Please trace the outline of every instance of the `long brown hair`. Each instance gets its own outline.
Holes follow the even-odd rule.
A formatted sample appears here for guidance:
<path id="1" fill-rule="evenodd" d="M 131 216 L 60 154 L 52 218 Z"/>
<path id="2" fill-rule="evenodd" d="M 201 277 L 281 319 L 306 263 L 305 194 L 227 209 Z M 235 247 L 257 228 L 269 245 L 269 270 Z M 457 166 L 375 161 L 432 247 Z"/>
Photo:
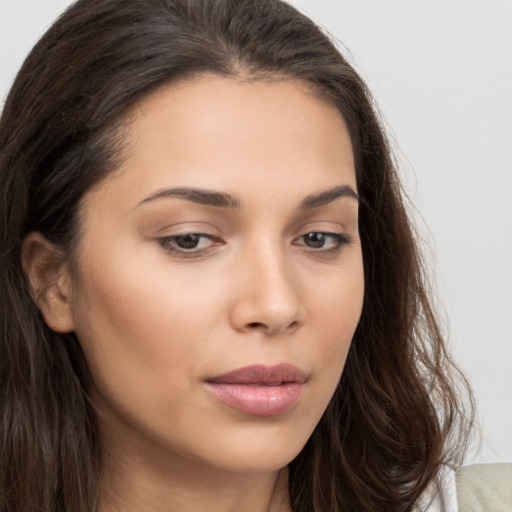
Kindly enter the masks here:
<path id="1" fill-rule="evenodd" d="M 459 373 L 448 356 L 431 303 L 426 278 L 387 141 L 364 83 L 317 25 L 281 0 L 79 0 L 61 16 L 34 48 L 19 73 L 6 102 L 0 122 L 0 468 L 0 511 L 89 512 L 95 510 L 101 473 L 101 447 L 94 411 L 87 398 L 89 373 L 75 334 L 57 334 L 48 328 L 33 301 L 21 267 L 21 243 L 29 231 L 38 231 L 69 252 L 79 236 L 79 202 L 83 194 L 115 168 L 122 151 L 123 117 L 132 104 L 163 83 L 207 71 L 221 75 L 296 79 L 307 83 L 326 100 L 337 107 L 347 123 L 354 150 L 360 205 L 360 222 L 366 285 L 363 311 L 338 388 L 326 412 L 301 453 L 289 465 L 289 491 L 294 512 L 408 511 L 443 464 L 458 465 L 470 421 L 455 393 L 453 376 Z"/>

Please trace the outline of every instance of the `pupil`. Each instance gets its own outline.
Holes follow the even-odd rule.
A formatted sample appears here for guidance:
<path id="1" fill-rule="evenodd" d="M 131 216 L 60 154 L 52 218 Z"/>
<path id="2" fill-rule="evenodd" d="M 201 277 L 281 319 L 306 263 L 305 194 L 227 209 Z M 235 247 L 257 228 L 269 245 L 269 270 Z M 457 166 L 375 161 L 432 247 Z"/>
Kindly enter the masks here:
<path id="1" fill-rule="evenodd" d="M 325 242 L 325 235 L 322 233 L 310 233 L 305 236 L 305 240 L 306 244 L 310 247 L 317 248 L 323 247 L 323 246 Z"/>
<path id="2" fill-rule="evenodd" d="M 189 234 L 181 236 L 180 236 L 176 238 L 176 242 L 179 247 L 185 249 L 191 249 L 195 248 L 198 244 L 199 240 L 199 236 L 195 234 Z"/>

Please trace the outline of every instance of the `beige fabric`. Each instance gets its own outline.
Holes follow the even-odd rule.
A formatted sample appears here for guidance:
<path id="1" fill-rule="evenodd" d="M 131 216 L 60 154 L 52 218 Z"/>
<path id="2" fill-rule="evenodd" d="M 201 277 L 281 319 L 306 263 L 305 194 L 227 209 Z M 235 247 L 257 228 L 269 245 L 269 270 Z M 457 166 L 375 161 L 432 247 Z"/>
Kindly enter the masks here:
<path id="1" fill-rule="evenodd" d="M 456 480 L 458 504 L 459 512 L 512 512 L 512 463 L 504 463 L 500 464 L 480 464 L 468 466 L 459 469 L 456 473 Z"/>

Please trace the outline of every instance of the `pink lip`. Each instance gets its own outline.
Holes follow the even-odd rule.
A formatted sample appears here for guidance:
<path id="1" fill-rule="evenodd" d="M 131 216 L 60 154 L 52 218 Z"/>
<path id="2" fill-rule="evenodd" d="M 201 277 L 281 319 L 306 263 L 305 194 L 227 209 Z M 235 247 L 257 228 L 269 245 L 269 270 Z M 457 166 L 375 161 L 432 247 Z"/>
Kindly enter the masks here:
<path id="1" fill-rule="evenodd" d="M 273 366 L 257 365 L 245 367 L 222 375 L 211 378 L 206 381 L 207 388 L 220 400 L 231 407 L 247 414 L 259 416 L 273 416 L 286 412 L 296 404 L 302 393 L 306 382 L 306 374 L 294 366 L 287 364 Z"/>

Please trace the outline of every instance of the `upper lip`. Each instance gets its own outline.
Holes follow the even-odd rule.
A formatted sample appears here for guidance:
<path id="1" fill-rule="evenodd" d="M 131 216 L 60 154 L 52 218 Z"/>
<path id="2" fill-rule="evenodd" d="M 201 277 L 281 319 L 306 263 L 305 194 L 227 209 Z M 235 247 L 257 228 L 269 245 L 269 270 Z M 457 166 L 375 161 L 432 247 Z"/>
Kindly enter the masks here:
<path id="1" fill-rule="evenodd" d="M 208 379 L 208 382 L 214 383 L 233 384 L 249 384 L 276 385 L 293 382 L 298 383 L 306 383 L 306 374 L 298 368 L 289 364 L 280 364 L 271 366 L 265 365 L 253 365 L 237 369 L 227 373 Z"/>

